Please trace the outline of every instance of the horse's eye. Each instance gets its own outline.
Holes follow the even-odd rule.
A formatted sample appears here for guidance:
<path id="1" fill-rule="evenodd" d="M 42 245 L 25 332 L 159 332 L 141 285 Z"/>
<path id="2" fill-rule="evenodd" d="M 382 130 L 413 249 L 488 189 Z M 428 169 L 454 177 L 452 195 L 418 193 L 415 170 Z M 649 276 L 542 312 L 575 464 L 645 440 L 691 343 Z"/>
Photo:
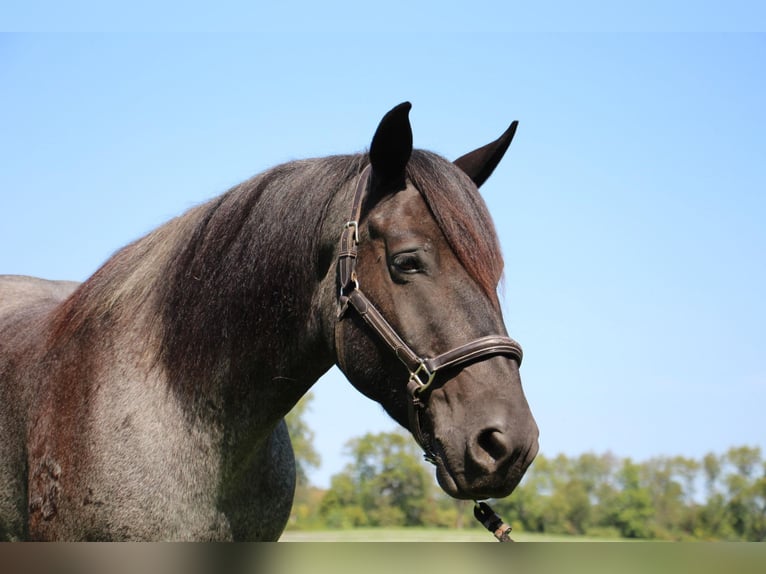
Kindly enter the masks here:
<path id="1" fill-rule="evenodd" d="M 421 262 L 415 253 L 402 253 L 393 257 L 391 263 L 392 270 L 399 273 L 405 273 L 407 274 L 416 273 L 422 270 Z"/>

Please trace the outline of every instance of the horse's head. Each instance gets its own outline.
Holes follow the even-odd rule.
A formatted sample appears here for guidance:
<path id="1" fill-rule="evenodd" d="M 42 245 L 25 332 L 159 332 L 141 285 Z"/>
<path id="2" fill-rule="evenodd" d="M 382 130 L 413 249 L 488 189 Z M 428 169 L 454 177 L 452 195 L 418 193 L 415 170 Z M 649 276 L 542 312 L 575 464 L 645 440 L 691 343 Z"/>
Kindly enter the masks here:
<path id="1" fill-rule="evenodd" d="M 371 169 L 363 174 L 357 189 L 358 208 L 349 205 L 350 218 L 341 243 L 339 269 L 341 311 L 336 331 L 336 351 L 341 369 L 361 392 L 380 403 L 393 418 L 410 430 L 437 467 L 437 479 L 444 490 L 456 498 L 505 497 L 514 489 L 538 451 L 538 430 L 523 393 L 519 373 L 521 349 L 507 337 L 496 291 L 503 265 L 491 220 L 477 189 L 498 165 L 514 134 L 515 122 L 500 139 L 458 159 L 454 164 L 427 152 L 412 151 L 412 135 L 408 118 L 409 104 L 403 104 L 390 111 L 380 123 L 369 150 Z"/>

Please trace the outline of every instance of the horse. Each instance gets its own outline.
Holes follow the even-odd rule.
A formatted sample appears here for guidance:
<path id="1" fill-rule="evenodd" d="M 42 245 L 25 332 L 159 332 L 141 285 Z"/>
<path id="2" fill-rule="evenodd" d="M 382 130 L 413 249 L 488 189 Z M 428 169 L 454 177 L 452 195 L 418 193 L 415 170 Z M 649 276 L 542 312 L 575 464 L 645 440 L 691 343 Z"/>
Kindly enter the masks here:
<path id="1" fill-rule="evenodd" d="M 0 277 L 0 540 L 278 540 L 287 523 L 295 490 L 295 461 L 284 417 L 319 377 L 336 363 L 357 391 L 378 402 L 397 423 L 410 430 L 435 467 L 441 489 L 459 500 L 510 495 L 538 451 L 538 430 L 520 383 L 521 348 L 506 333 L 497 293 L 503 262 L 492 220 L 478 190 L 502 159 L 516 130 L 516 121 L 496 140 L 451 162 L 432 152 L 413 148 L 408 101 L 384 115 L 366 152 L 295 161 L 276 166 L 191 209 L 121 249 L 81 284 L 17 276 Z"/>

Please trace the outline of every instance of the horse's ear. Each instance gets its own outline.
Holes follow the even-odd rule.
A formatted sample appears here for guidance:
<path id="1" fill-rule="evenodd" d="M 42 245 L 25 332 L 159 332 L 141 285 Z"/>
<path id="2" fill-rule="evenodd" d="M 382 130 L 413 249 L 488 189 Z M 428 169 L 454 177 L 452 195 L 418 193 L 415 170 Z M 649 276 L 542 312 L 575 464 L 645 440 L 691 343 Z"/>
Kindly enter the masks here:
<path id="1" fill-rule="evenodd" d="M 464 155 L 454 161 L 454 164 L 461 168 L 474 182 L 478 188 L 488 179 L 501 160 L 509 146 L 514 136 L 518 125 L 518 121 L 514 121 L 504 133 L 496 140 L 486 145 Z"/>
<path id="2" fill-rule="evenodd" d="M 412 152 L 412 133 L 408 115 L 412 105 L 408 102 L 404 102 L 390 110 L 382 119 L 378 126 L 372 141 L 369 154 L 372 167 L 372 172 L 377 181 L 386 186 L 403 183 L 405 179 L 405 168 Z"/>

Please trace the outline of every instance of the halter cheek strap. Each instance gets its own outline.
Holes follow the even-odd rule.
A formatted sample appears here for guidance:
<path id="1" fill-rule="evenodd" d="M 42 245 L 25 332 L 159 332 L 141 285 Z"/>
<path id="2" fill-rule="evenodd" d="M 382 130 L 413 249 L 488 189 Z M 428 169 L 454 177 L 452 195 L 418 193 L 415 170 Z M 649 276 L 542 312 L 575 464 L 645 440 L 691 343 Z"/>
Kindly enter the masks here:
<path id="1" fill-rule="evenodd" d="M 439 371 L 460 366 L 497 355 L 504 355 L 516 360 L 520 365 L 523 354 L 520 345 L 508 336 L 490 335 L 473 340 L 434 357 L 422 357 L 412 349 L 386 320 L 360 288 L 356 268 L 359 223 L 363 199 L 369 185 L 371 170 L 369 164 L 360 175 L 352 201 L 351 216 L 344 226 L 341 237 L 338 259 L 339 296 L 338 301 L 338 322 L 335 329 L 337 359 L 341 367 L 345 369 L 345 355 L 342 337 L 340 333 L 342 320 L 351 306 L 365 322 L 392 351 L 408 370 L 409 376 L 407 386 L 408 398 L 408 415 L 411 432 L 424 451 L 426 460 L 435 463 L 437 456 L 430 441 L 423 432 L 419 414 L 425 409 L 426 393 L 431 387 Z"/>

